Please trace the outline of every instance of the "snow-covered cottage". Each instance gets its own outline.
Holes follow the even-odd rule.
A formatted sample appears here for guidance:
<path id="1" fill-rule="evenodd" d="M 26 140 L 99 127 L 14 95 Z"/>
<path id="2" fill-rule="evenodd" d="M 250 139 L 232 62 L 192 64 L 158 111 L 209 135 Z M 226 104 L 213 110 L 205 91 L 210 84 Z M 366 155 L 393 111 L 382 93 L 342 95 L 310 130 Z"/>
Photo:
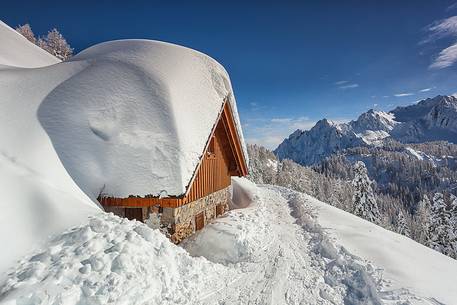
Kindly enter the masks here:
<path id="1" fill-rule="evenodd" d="M 227 210 L 230 197 L 231 176 L 244 176 L 248 174 L 247 155 L 233 94 L 228 76 L 222 66 L 208 56 L 190 49 L 166 43 L 148 41 L 139 44 L 143 47 L 147 47 L 147 52 L 152 53 L 145 70 L 149 73 L 152 94 L 149 101 L 146 96 L 151 123 L 147 125 L 148 135 L 141 140 L 147 140 L 148 154 L 137 159 L 133 158 L 127 162 L 138 162 L 137 167 L 142 167 L 142 161 L 147 170 L 141 170 L 134 175 L 127 177 L 119 175 L 126 183 L 116 183 L 123 186 L 121 193 L 112 186 L 108 189 L 104 188 L 98 199 L 105 210 L 127 218 L 144 221 L 151 215 L 158 214 L 162 225 L 168 228 L 173 241 L 178 242 L 203 227 L 210 220 L 222 214 Z M 93 132 L 103 138 L 104 133 L 94 126 Z M 126 185 L 132 185 L 130 191 Z"/>

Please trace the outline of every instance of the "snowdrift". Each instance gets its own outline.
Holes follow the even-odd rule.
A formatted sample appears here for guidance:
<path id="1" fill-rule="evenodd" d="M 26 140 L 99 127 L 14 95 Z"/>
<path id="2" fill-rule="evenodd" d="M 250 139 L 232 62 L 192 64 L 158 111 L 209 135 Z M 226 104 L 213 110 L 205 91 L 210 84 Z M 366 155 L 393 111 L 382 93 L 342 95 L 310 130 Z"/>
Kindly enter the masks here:
<path id="1" fill-rule="evenodd" d="M 58 63 L 60 60 L 27 40 L 27 39 L 4 23 L 0 19 L 0 38 L 1 42 L 0 47 L 0 69 L 4 69 L 9 67 L 1 67 L 4 66 L 10 66 L 28 68 L 34 68 L 46 66 Z"/>
<path id="2" fill-rule="evenodd" d="M 109 214 L 101 214 L 91 217 L 86 223 L 60 234 L 50 241 L 45 249 L 37 252 L 32 256 L 24 259 L 6 281 L 0 281 L 0 302 L 8 304 L 197 304 L 201 293 L 207 288 L 216 288 L 214 283 L 230 273 L 223 266 L 213 264 L 202 258 L 191 258 L 187 252 L 173 244 L 162 234 L 137 221 L 131 221 Z"/>

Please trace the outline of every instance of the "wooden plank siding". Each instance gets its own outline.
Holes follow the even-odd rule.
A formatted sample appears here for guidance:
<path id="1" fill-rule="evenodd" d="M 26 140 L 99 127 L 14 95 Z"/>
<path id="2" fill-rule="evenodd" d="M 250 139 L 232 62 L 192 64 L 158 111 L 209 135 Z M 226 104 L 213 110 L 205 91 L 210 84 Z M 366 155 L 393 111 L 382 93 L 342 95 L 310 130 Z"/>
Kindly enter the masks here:
<path id="1" fill-rule="evenodd" d="M 204 197 L 214 192 L 228 187 L 231 183 L 231 175 L 242 176 L 247 175 L 247 167 L 244 158 L 240 140 L 238 137 L 230 106 L 225 102 L 222 110 L 208 142 L 201 160 L 186 192 L 183 196 L 175 198 L 139 197 L 118 198 L 110 197 L 102 197 L 98 199 L 103 206 L 141 207 L 156 206 L 175 208 Z"/>

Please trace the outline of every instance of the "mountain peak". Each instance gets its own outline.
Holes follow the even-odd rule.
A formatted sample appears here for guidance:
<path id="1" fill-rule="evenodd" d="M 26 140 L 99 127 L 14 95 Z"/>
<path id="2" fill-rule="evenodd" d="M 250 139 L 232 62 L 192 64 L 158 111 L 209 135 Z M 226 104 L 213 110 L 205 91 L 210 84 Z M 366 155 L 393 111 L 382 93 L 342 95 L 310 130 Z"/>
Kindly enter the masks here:
<path id="1" fill-rule="evenodd" d="M 359 146 L 383 145 L 385 139 L 390 138 L 406 143 L 415 143 L 436 140 L 444 140 L 457 143 L 457 98 L 453 96 L 445 96 L 439 95 L 432 98 L 425 99 L 414 105 L 394 108 L 391 112 L 387 112 L 371 109 L 363 113 L 355 120 L 348 123 L 337 124 L 325 118 L 320 120 L 308 131 L 296 131 L 279 145 L 275 152 L 280 159 L 289 158 L 301 164 L 308 165 L 318 162 L 336 151 Z"/>

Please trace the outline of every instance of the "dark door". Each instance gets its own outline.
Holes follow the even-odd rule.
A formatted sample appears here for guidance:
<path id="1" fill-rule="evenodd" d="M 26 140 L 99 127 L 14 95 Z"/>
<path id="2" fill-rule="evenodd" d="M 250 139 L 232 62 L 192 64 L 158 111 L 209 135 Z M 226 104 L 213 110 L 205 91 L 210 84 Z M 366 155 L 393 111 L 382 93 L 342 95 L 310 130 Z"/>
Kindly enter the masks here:
<path id="1" fill-rule="evenodd" d="M 195 217 L 195 224 L 196 230 L 201 230 L 204 226 L 204 216 L 203 212 L 198 213 Z"/>
<path id="2" fill-rule="evenodd" d="M 129 219 L 129 220 L 133 220 L 134 219 L 143 222 L 142 212 L 142 208 L 126 208 L 125 211 L 125 217 Z"/>
<path id="3" fill-rule="evenodd" d="M 224 213 L 225 205 L 223 204 L 218 204 L 220 205 L 216 205 L 216 217 L 222 215 Z"/>

